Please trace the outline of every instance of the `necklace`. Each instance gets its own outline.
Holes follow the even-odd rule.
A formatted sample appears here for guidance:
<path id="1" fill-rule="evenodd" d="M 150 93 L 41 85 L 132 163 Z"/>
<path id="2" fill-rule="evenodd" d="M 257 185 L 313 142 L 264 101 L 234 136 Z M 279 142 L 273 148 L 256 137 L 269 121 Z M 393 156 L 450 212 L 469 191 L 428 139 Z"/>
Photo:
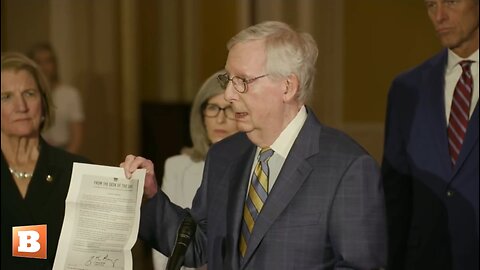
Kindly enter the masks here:
<path id="1" fill-rule="evenodd" d="M 10 167 L 9 166 L 9 170 L 11 174 L 17 178 L 22 179 L 28 179 L 32 177 L 33 175 L 33 173 L 22 172 L 16 171 Z"/>

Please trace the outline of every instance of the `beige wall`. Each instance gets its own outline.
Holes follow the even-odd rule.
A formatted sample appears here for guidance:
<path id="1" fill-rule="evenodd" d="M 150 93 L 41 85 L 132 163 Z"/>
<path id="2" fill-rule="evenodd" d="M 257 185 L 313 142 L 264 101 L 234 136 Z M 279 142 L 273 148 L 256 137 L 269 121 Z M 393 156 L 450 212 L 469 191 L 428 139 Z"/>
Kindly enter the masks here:
<path id="1" fill-rule="evenodd" d="M 342 110 L 342 124 L 341 128 L 358 140 L 365 147 L 380 161 L 383 149 L 383 135 L 387 93 L 391 82 L 396 75 L 422 62 L 440 49 L 432 27 L 426 13 L 423 1 L 419 0 L 371 0 L 369 1 L 345 1 L 344 32 L 344 84 L 343 97 L 341 102 Z"/>
<path id="2" fill-rule="evenodd" d="M 440 48 L 426 13 L 423 2 L 419 0 L 407 0 L 397 1 L 394 6 L 391 1 L 345 1 L 345 55 L 344 62 L 345 77 L 344 120 L 350 122 L 377 121 L 384 122 L 384 103 L 390 82 L 398 73 L 418 64 L 436 52 Z M 359 101 L 372 101 L 368 107 Z"/>
<path id="3" fill-rule="evenodd" d="M 227 54 L 225 43 L 231 36 L 247 25 L 265 20 L 283 20 L 298 29 L 312 33 L 320 48 L 315 94 L 310 104 L 323 122 L 343 130 L 355 137 L 379 160 L 381 156 L 386 95 L 390 83 L 396 74 L 426 59 L 440 49 L 426 15 L 422 0 L 319 1 L 309 0 L 289 1 L 283 0 L 237 1 L 207 0 L 201 1 L 135 0 L 92 0 L 71 1 L 57 0 L 2 0 L 2 50 L 15 50 L 24 51 L 35 42 L 50 40 L 58 51 L 63 80 L 80 88 L 86 105 L 87 119 L 86 141 L 82 153 L 99 163 L 117 164 L 127 152 L 138 152 L 139 106 L 141 101 L 190 103 L 204 78 L 223 66 Z"/>

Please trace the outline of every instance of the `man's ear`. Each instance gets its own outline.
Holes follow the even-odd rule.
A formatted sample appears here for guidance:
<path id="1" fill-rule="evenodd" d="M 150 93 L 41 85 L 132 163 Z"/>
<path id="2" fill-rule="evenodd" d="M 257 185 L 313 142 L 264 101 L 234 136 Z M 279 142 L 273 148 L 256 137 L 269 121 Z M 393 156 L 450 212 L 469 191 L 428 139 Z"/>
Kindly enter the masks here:
<path id="1" fill-rule="evenodd" d="M 283 88 L 284 92 L 284 96 L 283 97 L 285 102 L 290 101 L 297 98 L 299 93 L 299 84 L 298 77 L 294 74 L 290 74 L 286 79 L 284 82 Z"/>

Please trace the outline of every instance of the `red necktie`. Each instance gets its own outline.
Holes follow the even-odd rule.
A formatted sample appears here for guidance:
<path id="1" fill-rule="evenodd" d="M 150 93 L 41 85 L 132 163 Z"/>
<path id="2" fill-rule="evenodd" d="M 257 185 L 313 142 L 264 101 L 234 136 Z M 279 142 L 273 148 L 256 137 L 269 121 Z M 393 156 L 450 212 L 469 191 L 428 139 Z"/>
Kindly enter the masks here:
<path id="1" fill-rule="evenodd" d="M 466 132 L 469 120 L 470 106 L 473 89 L 473 81 L 470 69 L 471 61 L 462 61 L 458 64 L 462 67 L 462 74 L 455 88 L 451 108 L 449 119 L 448 130 L 449 151 L 450 153 L 452 166 L 454 166 L 456 162 L 460 152 Z"/>

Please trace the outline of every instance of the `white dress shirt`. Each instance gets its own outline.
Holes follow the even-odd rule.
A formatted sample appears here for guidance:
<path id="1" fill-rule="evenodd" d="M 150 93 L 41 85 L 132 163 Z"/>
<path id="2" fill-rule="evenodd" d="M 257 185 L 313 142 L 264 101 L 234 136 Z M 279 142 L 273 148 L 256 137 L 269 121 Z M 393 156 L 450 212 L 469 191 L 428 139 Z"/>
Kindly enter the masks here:
<path id="1" fill-rule="evenodd" d="M 447 124 L 448 124 L 453 96 L 456 85 L 462 73 L 462 68 L 458 63 L 464 60 L 475 61 L 471 65 L 471 72 L 473 79 L 473 89 L 472 98 L 470 106 L 470 117 L 473 112 L 478 101 L 479 95 L 479 50 L 477 49 L 474 53 L 465 59 L 460 57 L 450 50 L 448 50 L 448 59 L 446 68 L 445 73 L 445 87 L 444 91 L 445 97 L 445 112 Z"/>
<path id="2" fill-rule="evenodd" d="M 273 188 L 280 171 L 291 149 L 293 144 L 305 122 L 307 115 L 305 106 L 302 107 L 294 118 L 281 133 L 279 136 L 270 147 L 274 152 L 273 156 L 269 159 L 268 163 L 269 167 L 269 191 Z M 250 175 L 250 181 L 251 181 L 253 172 L 258 161 L 258 158 L 261 148 L 257 147 L 256 154 L 252 165 L 252 169 Z M 247 197 L 248 195 L 248 189 L 247 191 Z"/>

